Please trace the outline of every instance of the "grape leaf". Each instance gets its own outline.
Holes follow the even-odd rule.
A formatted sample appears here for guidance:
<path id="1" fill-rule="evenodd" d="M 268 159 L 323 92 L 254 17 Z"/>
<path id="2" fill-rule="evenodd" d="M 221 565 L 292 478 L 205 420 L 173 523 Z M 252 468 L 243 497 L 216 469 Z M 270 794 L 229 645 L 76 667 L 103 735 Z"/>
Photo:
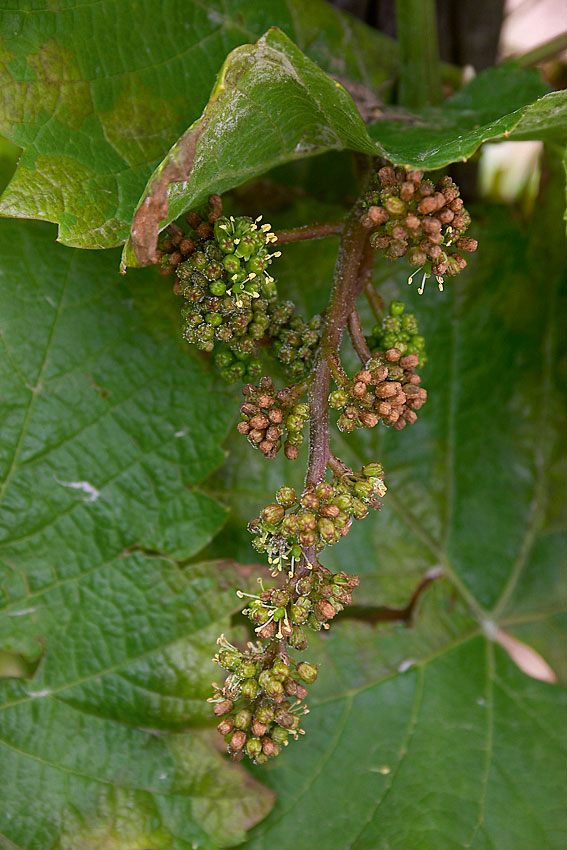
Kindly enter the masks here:
<path id="1" fill-rule="evenodd" d="M 393 110 L 394 120 L 383 120 L 371 126 L 372 139 L 350 95 L 337 81 L 330 78 L 296 47 L 284 33 L 272 27 L 256 44 L 239 47 L 228 56 L 203 114 L 176 143 L 151 177 L 134 216 L 131 235 L 123 253 L 123 265 L 143 265 L 156 261 L 155 249 L 159 229 L 191 208 L 200 205 L 211 192 L 222 193 L 279 164 L 330 150 L 347 149 L 370 155 L 383 155 L 395 163 L 431 169 L 471 156 L 483 141 L 509 137 L 514 129 L 524 139 L 552 135 L 559 138 L 567 137 L 567 94 L 558 91 L 536 99 L 546 91 L 536 72 L 509 67 L 487 71 L 437 109 L 420 115 Z"/>
<path id="2" fill-rule="evenodd" d="M 396 43 L 318 0 L 306 4 L 293 0 L 269 0 L 260 4 L 252 0 L 214 0 L 207 2 L 175 0 L 165 5 L 143 0 L 133 9 L 129 0 L 108 0 L 90 5 L 74 0 L 61 8 L 22 3 L 0 15 L 0 132 L 24 149 L 18 170 L 0 202 L 2 215 L 55 221 L 59 226 L 59 240 L 68 245 L 104 248 L 120 244 L 126 239 L 135 207 L 149 175 L 187 125 L 198 117 L 206 104 L 217 73 L 227 54 L 236 46 L 257 39 L 271 24 L 281 27 L 328 70 L 354 82 L 374 87 L 392 77 L 397 61 Z"/>
<path id="3" fill-rule="evenodd" d="M 259 850 L 280 845 L 389 850 L 456 848 L 527 850 L 539 846 L 561 850 L 567 831 L 560 786 L 566 752 L 567 676 L 564 647 L 567 623 L 565 449 L 560 438 L 565 429 L 564 358 L 560 328 L 565 313 L 567 272 L 561 228 L 560 172 L 552 170 L 550 198 L 539 198 L 535 216 L 527 221 L 503 215 L 503 207 L 480 207 L 473 212 L 473 233 L 481 243 L 468 268 L 439 294 L 429 283 L 422 298 L 407 283 L 410 265 L 377 263 L 375 278 L 385 299 L 401 298 L 418 317 L 427 341 L 429 363 L 421 372 L 430 396 L 416 424 L 398 433 L 384 427 L 342 436 L 333 428 L 332 448 L 356 469 L 374 457 L 384 463 L 388 489 L 381 512 L 353 527 L 346 541 L 325 551 L 321 560 L 328 568 L 358 573 L 362 581 L 354 596 L 355 615 L 371 622 L 354 622 L 348 609 L 337 617 L 327 635 L 312 636 L 306 658 L 321 665 L 317 683 L 310 690 L 305 740 L 291 744 L 277 763 L 253 772 L 279 794 L 273 811 L 252 833 L 246 848 Z M 230 438 L 230 457 L 207 482 L 207 490 L 232 508 L 227 527 L 210 543 L 210 556 L 230 550 L 243 560 L 253 553 L 243 525 L 270 501 L 282 481 L 301 487 L 302 462 L 266 461 L 237 434 Z M 337 240 L 285 246 L 274 270 L 282 296 L 299 300 L 307 315 L 323 306 Z M 562 684 L 535 681 L 520 670 L 500 644 L 501 631 L 537 650 Z M 269 213 L 274 228 L 338 216 L 337 208 L 301 198 L 282 213 Z M 412 627 L 383 622 L 383 606 L 403 608 L 420 581 L 427 575 L 439 577 L 423 592 Z"/>
<path id="4" fill-rule="evenodd" d="M 200 365 L 175 343 L 167 312 L 175 298 L 154 273 L 135 274 L 127 283 L 116 271 L 116 255 L 67 250 L 53 243 L 53 229 L 40 223 L 2 222 L 0 229 L 0 384 L 4 414 L 0 466 L 0 587 L 1 591 L 0 648 L 36 662 L 33 678 L 0 679 L 0 741 L 4 803 L 0 816 L 0 844 L 32 850 L 51 847 L 98 847 L 103 836 L 113 847 L 213 848 L 236 840 L 271 806 L 271 795 L 223 762 L 204 733 L 185 731 L 211 721 L 206 699 L 214 673 L 211 657 L 216 635 L 227 628 L 235 603 L 231 577 L 214 563 L 187 563 L 222 526 L 227 512 L 197 486 L 225 457 L 220 448 L 231 414 L 223 394 L 212 390 Z"/>

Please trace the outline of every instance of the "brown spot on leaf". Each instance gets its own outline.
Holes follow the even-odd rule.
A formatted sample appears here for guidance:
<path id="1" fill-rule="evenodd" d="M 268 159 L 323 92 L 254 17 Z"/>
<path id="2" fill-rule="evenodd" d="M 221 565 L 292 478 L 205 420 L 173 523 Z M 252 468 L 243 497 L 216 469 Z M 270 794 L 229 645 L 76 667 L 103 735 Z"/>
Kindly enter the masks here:
<path id="1" fill-rule="evenodd" d="M 191 128 L 182 136 L 151 183 L 143 202 L 134 215 L 132 230 L 132 244 L 138 262 L 143 266 L 157 263 L 157 244 L 160 222 L 167 217 L 168 209 L 167 189 L 170 183 L 188 181 L 193 166 L 198 142 L 205 125 L 204 117 L 198 125 Z"/>

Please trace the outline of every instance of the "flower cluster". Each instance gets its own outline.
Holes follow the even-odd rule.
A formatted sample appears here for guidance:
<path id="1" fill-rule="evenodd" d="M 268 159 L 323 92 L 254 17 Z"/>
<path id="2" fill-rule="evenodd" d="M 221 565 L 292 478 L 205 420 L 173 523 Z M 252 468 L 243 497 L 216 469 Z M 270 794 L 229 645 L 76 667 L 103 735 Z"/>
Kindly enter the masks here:
<path id="1" fill-rule="evenodd" d="M 303 430 L 309 415 L 309 405 L 305 403 L 294 404 L 293 387 L 288 387 L 274 394 L 273 379 L 263 376 L 258 387 L 247 383 L 242 390 L 245 400 L 240 409 L 241 419 L 237 427 L 239 433 L 245 435 L 250 443 L 261 451 L 267 459 L 274 459 L 281 446 L 285 434 L 284 452 L 288 459 L 296 459 L 298 455 L 298 448 L 304 441 Z"/>
<path id="2" fill-rule="evenodd" d="M 293 302 L 287 301 L 281 301 L 274 304 L 270 313 L 271 322 L 269 332 L 274 339 L 272 348 L 275 356 L 285 367 L 288 375 L 295 380 L 300 379 L 309 373 L 312 367 L 314 358 L 319 345 L 324 320 L 318 314 L 306 323 L 300 316 L 295 316 Z"/>
<path id="3" fill-rule="evenodd" d="M 279 755 L 282 747 L 287 745 L 290 733 L 295 739 L 304 732 L 300 728 L 302 714 L 307 713 L 307 707 L 300 702 L 308 694 L 304 683 L 310 684 L 317 679 L 317 668 L 307 662 L 298 663 L 277 655 L 277 642 L 272 642 L 263 648 L 262 643 L 249 644 L 245 652 L 230 644 L 222 634 L 218 641 L 221 648 L 214 660 L 230 673 L 223 684 L 215 686 L 215 694 L 210 700 L 214 704 L 214 714 L 222 719 L 216 729 L 225 737 L 229 754 L 236 761 L 246 754 L 257 764 L 262 764 Z"/>
<path id="4" fill-rule="evenodd" d="M 457 276 L 468 264 L 461 252 L 476 251 L 477 241 L 464 235 L 470 224 L 470 216 L 463 204 L 458 187 L 449 176 L 441 178 L 435 186 L 431 180 L 424 180 L 422 171 L 386 166 L 378 170 L 374 178 L 375 184 L 364 196 L 366 210 L 361 219 L 364 226 L 373 231 L 370 237 L 371 244 L 375 249 L 383 251 L 386 258 L 393 261 L 407 255 L 411 264 L 423 270 L 423 277 L 420 289 L 422 293 L 426 279 L 433 273 L 442 289 L 444 275 Z"/>
<path id="5" fill-rule="evenodd" d="M 185 322 L 184 337 L 204 351 L 212 351 L 216 341 L 224 342 L 233 351 L 246 355 L 254 353 L 258 340 L 265 335 L 270 322 L 268 307 L 277 294 L 273 278 L 265 271 L 273 256 L 279 256 L 279 251 L 269 255 L 267 248 L 274 235 L 269 232 L 269 224 L 259 228 L 257 223 L 246 217 L 231 219 L 219 218 L 214 225 L 214 237 L 195 243 L 195 250 L 175 268 L 178 280 L 177 289 L 187 302 L 182 312 Z M 226 253 L 229 247 L 234 248 L 234 253 Z M 225 232 L 230 234 L 223 238 Z"/>
<path id="6" fill-rule="evenodd" d="M 309 712 L 303 701 L 308 693 L 306 685 L 310 685 L 317 679 L 318 669 L 311 663 L 290 658 L 280 642 L 285 636 L 288 644 L 298 651 L 307 649 L 307 640 L 302 625 L 316 631 L 328 627 L 328 621 L 352 601 L 352 591 L 358 584 L 358 578 L 342 572 L 335 575 L 319 565 L 315 569 L 300 576 L 289 577 L 281 587 L 264 590 L 258 595 L 236 592 L 241 597 L 247 596 L 251 600 L 244 612 L 255 625 L 255 630 L 261 641 L 247 644 L 246 650 L 242 650 L 228 642 L 223 634 L 218 641 L 220 649 L 213 660 L 229 673 L 222 685 L 214 685 L 214 695 L 209 701 L 214 704 L 214 714 L 221 719 L 216 729 L 226 739 L 228 752 L 235 761 L 246 755 L 257 764 L 263 764 L 280 754 L 282 746 L 288 745 L 290 736 L 296 739 L 305 732 L 301 728 L 301 716 Z"/>
<path id="7" fill-rule="evenodd" d="M 329 406 L 341 411 L 337 424 L 340 431 L 349 432 L 362 427 L 375 427 L 381 419 L 387 425 L 391 425 L 398 431 L 417 420 L 417 412 L 427 399 L 427 391 L 420 386 L 421 378 L 415 371 L 419 361 L 416 353 L 402 357 L 398 349 L 394 348 L 377 355 L 368 363 L 366 369 L 360 371 L 351 379 L 338 378 L 341 383 L 340 388 L 331 392 L 329 396 Z"/>
<path id="8" fill-rule="evenodd" d="M 334 545 L 349 532 L 353 519 L 363 519 L 368 513 L 369 508 L 378 509 L 382 506 L 379 500 L 386 492 L 383 468 L 377 463 L 369 463 L 358 473 L 349 471 L 330 482 L 323 481 L 316 486 L 308 485 L 299 498 L 292 487 L 283 487 L 278 490 L 275 503 L 266 506 L 258 517 L 250 522 L 248 528 L 254 536 L 253 545 L 257 551 L 266 553 L 274 575 L 285 566 L 293 574 L 296 561 L 300 560 L 303 549 L 314 547 L 318 552 L 328 545 Z"/>
<path id="9" fill-rule="evenodd" d="M 405 313 L 405 304 L 401 301 L 392 301 L 389 305 L 388 311 L 389 315 L 385 316 L 380 323 L 374 326 L 370 335 L 365 338 L 371 351 L 375 352 L 380 351 L 384 352 L 389 349 L 397 349 L 401 355 L 414 354 L 418 356 L 420 368 L 425 366 L 427 361 L 425 349 L 425 338 L 419 334 L 419 328 L 416 316 L 411 313 Z"/>
<path id="10" fill-rule="evenodd" d="M 240 596 L 249 596 L 252 601 L 243 612 L 254 623 L 256 634 L 263 639 L 286 637 L 290 645 L 300 651 L 307 647 L 306 637 L 302 625 L 318 632 L 322 628 L 328 628 L 328 621 L 352 602 L 352 591 L 358 584 L 358 578 L 345 573 L 333 574 L 320 566 L 294 581 L 287 581 L 284 586 L 268 590 L 264 590 L 257 596 L 236 592 Z"/>

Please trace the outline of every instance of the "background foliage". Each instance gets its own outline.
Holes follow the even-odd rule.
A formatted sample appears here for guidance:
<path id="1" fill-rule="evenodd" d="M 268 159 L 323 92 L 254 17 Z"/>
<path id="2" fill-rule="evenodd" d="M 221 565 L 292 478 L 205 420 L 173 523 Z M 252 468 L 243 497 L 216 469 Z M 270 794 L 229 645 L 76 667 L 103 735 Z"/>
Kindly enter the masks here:
<path id="1" fill-rule="evenodd" d="M 239 187 L 229 200 L 235 211 L 268 214 L 275 228 L 341 217 L 356 193 L 350 149 L 371 153 L 383 149 L 398 162 L 436 167 L 471 156 L 482 141 L 510 135 L 547 140 L 544 187 L 531 218 L 504 207 L 477 207 L 474 222 L 482 248 L 458 282 L 420 298 L 406 284 L 408 268 L 376 266 L 375 279 L 385 297 L 403 296 L 418 314 L 428 341 L 428 404 L 413 429 L 341 437 L 341 452 L 355 463 L 374 455 L 384 463 L 389 489 L 383 509 L 327 554 L 325 564 L 361 575 L 354 608 L 312 644 L 321 668 L 303 741 L 253 776 L 216 753 L 205 699 L 215 675 L 211 647 L 218 631 L 240 630 L 233 587 L 253 558 L 245 525 L 281 482 L 301 478 L 301 463 L 263 462 L 231 429 L 239 393 L 217 385 L 205 358 L 196 358 L 178 342 L 177 302 L 169 283 L 149 269 L 118 275 L 119 251 L 93 252 L 55 245 L 55 227 L 21 220 L 0 222 L 0 392 L 2 403 L 0 557 L 1 601 L 0 747 L 5 804 L 0 812 L 0 848 L 86 848 L 293 847 L 512 850 L 563 847 L 567 830 L 561 800 L 567 669 L 562 648 L 567 617 L 565 570 L 565 459 L 559 439 L 564 422 L 565 361 L 560 326 L 565 301 L 564 196 L 559 160 L 567 133 L 565 92 L 548 93 L 537 73 L 505 65 L 480 75 L 441 106 L 412 114 L 384 103 L 398 68 L 395 43 L 321 3 L 163 3 L 158 27 L 153 4 L 111 3 L 117 27 L 106 27 L 107 4 L 70 4 L 57 14 L 41 4 L 2 13 L 0 34 L 0 132 L 24 150 L 0 204 L 2 215 L 54 221 L 66 246 L 109 247 L 123 243 L 147 180 L 149 192 L 205 110 L 206 121 L 189 185 L 168 189 L 173 219 L 214 189 Z M 277 272 L 280 290 L 312 312 L 325 308 L 337 244 L 333 239 L 286 247 Z M 499 628 L 536 649 L 555 671 L 557 684 L 527 677 L 494 639 Z M 384 607 L 402 608 L 424 576 L 437 577 L 421 595 L 413 625 L 384 620 Z M 368 124 L 366 129 L 345 89 L 322 72 L 331 72 L 350 88 Z M 11 172 L 12 148 L 0 148 L 0 176 Z"/>

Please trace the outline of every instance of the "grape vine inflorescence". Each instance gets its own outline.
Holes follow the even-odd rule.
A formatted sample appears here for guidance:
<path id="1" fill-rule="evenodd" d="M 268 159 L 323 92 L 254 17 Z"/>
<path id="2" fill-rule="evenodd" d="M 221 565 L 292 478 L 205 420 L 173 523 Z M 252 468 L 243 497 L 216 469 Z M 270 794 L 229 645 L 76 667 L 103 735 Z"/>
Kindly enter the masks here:
<path id="1" fill-rule="evenodd" d="M 278 242 L 291 240 L 289 231 L 279 237 L 259 218 L 224 216 L 220 197 L 211 195 L 208 212 L 188 214 L 189 234 L 173 225 L 160 245 L 162 273 L 176 275 L 175 292 L 183 298 L 184 339 L 212 357 L 225 381 L 243 383 L 238 432 L 267 459 L 274 459 L 282 447 L 288 460 L 298 458 L 307 423 L 310 428 L 310 456 L 305 486 L 301 493 L 285 485 L 248 525 L 254 549 L 267 558 L 272 587 L 265 588 L 261 578 L 259 593 L 236 593 L 248 602 L 243 612 L 250 620 L 254 639 L 243 646 L 232 645 L 223 634 L 214 660 L 227 672 L 223 682 L 215 685 L 211 702 L 230 755 L 235 761 L 246 755 L 259 765 L 279 755 L 283 746 L 301 734 L 307 688 L 317 679 L 318 666 L 289 656 L 307 649 L 309 632 L 328 629 L 330 621 L 350 602 L 359 577 L 342 572 L 333 574 L 319 562 L 319 554 L 345 537 L 354 523 L 380 507 L 387 490 L 381 463 L 372 461 L 355 472 L 329 451 L 328 436 L 329 407 L 337 411 L 337 428 L 345 433 L 382 424 L 399 430 L 414 422 L 427 397 L 417 370 L 426 364 L 425 342 L 415 317 L 400 300 L 392 301 L 384 313 L 383 303 L 368 282 L 368 258 L 381 251 L 389 261 L 405 257 L 423 272 L 419 293 L 430 275 L 435 276 L 441 290 L 444 276 L 456 275 L 467 265 L 462 252 L 476 250 L 476 240 L 463 236 L 471 221 L 454 182 L 446 176 L 435 185 L 420 173 L 386 165 L 376 170 L 370 186 L 344 226 L 352 244 L 359 245 L 347 314 L 340 298 L 332 298 L 325 316 L 300 317 L 293 302 L 280 298 L 270 264 L 279 257 Z M 363 367 L 350 378 L 343 368 L 337 348 L 347 317 L 353 343 Z M 365 289 L 378 320 L 365 337 L 355 305 L 355 297 Z M 265 371 L 266 358 L 272 358 L 293 382 L 279 390 Z M 344 286 L 345 268 L 350 262 L 345 238 L 338 260 L 335 287 Z M 337 223 L 299 229 L 297 238 L 337 233 Z"/>

